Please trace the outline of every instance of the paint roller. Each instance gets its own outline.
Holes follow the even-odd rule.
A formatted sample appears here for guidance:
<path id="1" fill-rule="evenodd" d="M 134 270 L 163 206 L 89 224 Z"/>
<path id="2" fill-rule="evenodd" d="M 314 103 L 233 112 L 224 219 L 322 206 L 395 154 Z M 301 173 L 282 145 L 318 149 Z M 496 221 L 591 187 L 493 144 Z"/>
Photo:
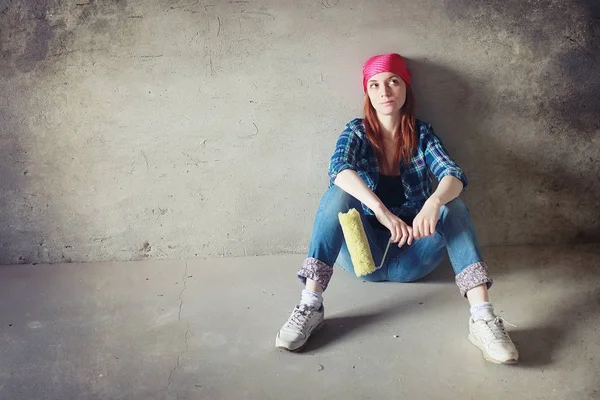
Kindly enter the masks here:
<path id="1" fill-rule="evenodd" d="M 372 254 L 359 213 L 354 207 L 346 213 L 339 212 L 338 217 L 351 258 L 355 274 L 361 276 L 369 274 L 382 267 L 384 262 L 391 242 L 391 237 L 387 245 L 380 265 L 377 268 L 373 259 Z"/>

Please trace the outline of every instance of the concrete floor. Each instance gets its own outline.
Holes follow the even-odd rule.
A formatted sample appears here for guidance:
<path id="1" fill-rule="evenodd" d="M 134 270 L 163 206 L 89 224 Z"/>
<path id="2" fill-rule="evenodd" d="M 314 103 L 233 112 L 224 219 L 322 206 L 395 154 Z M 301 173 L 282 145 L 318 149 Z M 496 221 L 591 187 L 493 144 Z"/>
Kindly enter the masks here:
<path id="1" fill-rule="evenodd" d="M 492 293 L 497 312 L 519 328 L 509 328 L 523 359 L 517 366 L 499 366 L 487 363 L 466 338 L 468 313 L 466 301 L 459 297 L 447 263 L 423 282 L 411 284 L 365 283 L 337 270 L 326 296 L 326 324 L 303 353 L 293 354 L 274 349 L 274 337 L 298 299 L 300 288 L 293 275 L 303 256 L 274 256 L 207 260 L 0 266 L 0 399 L 395 399 L 599 399 L 600 253 L 595 245 L 563 248 L 517 247 L 485 249 L 484 253 L 497 278 Z"/>

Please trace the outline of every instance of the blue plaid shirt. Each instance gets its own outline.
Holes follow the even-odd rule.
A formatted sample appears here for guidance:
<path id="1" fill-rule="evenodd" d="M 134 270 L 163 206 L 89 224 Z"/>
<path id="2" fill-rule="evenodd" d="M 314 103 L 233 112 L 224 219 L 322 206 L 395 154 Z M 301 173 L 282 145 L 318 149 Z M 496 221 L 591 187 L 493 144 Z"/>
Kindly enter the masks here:
<path id="1" fill-rule="evenodd" d="M 406 201 L 401 207 L 390 208 L 391 212 L 398 216 L 405 216 L 414 217 L 421 209 L 432 192 L 432 178 L 430 172 L 439 180 L 448 175 L 453 176 L 461 180 L 466 189 L 468 182 L 467 177 L 460 167 L 450 158 L 441 141 L 435 134 L 430 124 L 417 120 L 416 123 L 417 127 L 416 131 L 419 136 L 419 142 L 415 153 L 408 164 L 401 166 L 400 170 Z M 355 170 L 369 188 L 374 191 L 378 186 L 379 170 L 375 151 L 366 135 L 363 120 L 358 118 L 349 122 L 337 140 L 336 147 L 330 161 L 329 169 L 330 187 L 332 186 L 337 174 L 346 169 Z M 363 208 L 366 214 L 373 215 L 372 211 L 363 204 Z"/>

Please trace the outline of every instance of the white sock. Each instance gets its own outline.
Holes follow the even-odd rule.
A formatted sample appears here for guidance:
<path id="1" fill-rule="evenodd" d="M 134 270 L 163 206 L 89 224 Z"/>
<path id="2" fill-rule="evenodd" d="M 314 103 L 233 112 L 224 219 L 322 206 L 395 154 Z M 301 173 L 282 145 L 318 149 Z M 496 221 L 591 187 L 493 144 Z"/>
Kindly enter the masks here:
<path id="1" fill-rule="evenodd" d="M 488 302 L 483 302 L 470 307 L 471 316 L 474 321 L 481 320 L 487 321 L 495 318 L 495 316 L 492 303 Z"/>
<path id="2" fill-rule="evenodd" d="M 300 304 L 304 304 L 312 307 L 317 310 L 321 307 L 323 300 L 322 293 L 305 289 L 302 292 Z"/>

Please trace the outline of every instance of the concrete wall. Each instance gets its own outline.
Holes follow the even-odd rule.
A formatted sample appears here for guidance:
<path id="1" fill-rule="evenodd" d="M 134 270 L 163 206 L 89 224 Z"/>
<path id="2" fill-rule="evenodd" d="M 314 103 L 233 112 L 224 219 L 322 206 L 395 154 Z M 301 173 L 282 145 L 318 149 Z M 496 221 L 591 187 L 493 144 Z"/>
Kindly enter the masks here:
<path id="1" fill-rule="evenodd" d="M 600 68 L 600 8 L 597 1 L 423 1 L 291 0 L 219 1 L 176 0 L 68 1 L 0 0 L 0 263 L 16 263 L 255 255 L 306 251 L 316 206 L 327 184 L 326 167 L 337 136 L 348 120 L 359 115 L 362 102 L 361 65 L 369 55 L 397 51 L 410 59 L 420 117 L 432 123 L 453 156 L 467 172 L 472 184 L 464 196 L 470 207 L 482 244 L 489 245 L 597 241 L 600 237 Z"/>

